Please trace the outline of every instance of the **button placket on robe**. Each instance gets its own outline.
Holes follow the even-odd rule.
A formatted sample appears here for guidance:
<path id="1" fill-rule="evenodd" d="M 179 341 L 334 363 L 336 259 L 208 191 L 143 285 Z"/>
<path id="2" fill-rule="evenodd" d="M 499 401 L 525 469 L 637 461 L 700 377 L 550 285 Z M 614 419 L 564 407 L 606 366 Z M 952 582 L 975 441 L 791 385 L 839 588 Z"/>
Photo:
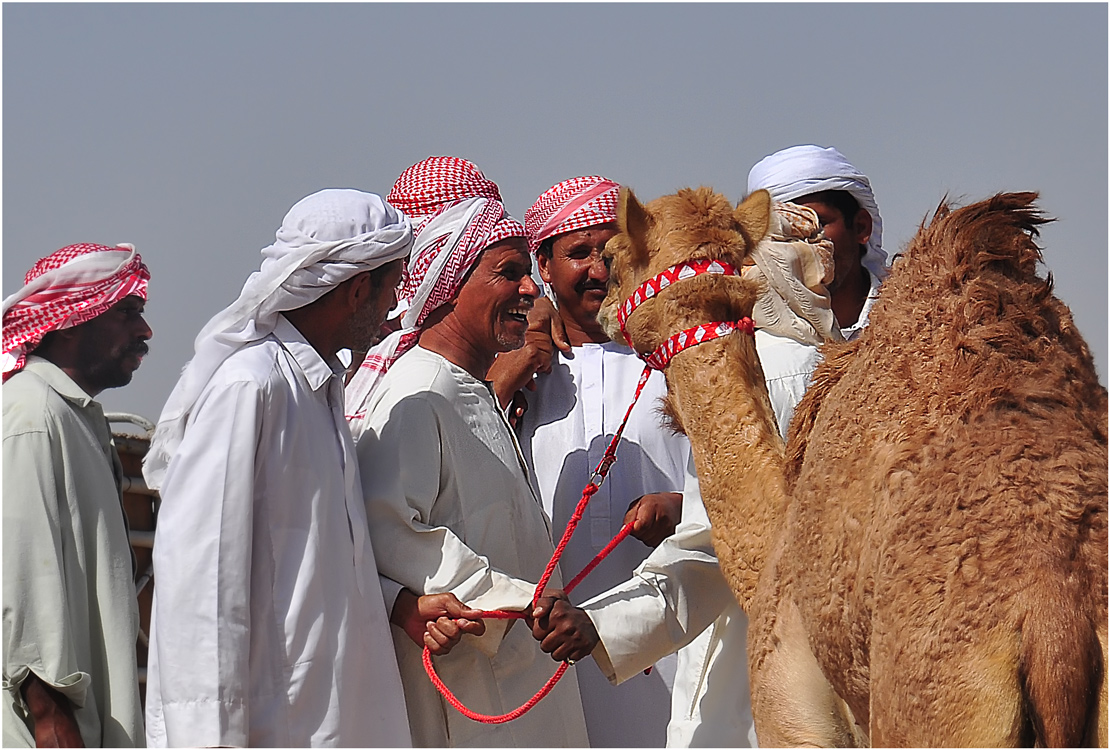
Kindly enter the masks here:
<path id="1" fill-rule="evenodd" d="M 583 356 L 583 382 L 579 387 L 584 409 L 584 432 L 583 441 L 588 447 L 588 471 L 592 471 L 599 463 L 612 436 L 606 426 L 603 351 L 597 346 L 579 347 L 577 356 Z M 595 551 L 599 551 L 612 539 L 611 522 L 611 502 L 612 484 L 606 481 L 591 499 L 589 507 L 590 529 L 590 543 Z M 601 435 L 605 439 L 592 441 L 584 440 L 588 435 Z M 583 478 L 583 484 L 588 480 L 588 476 Z"/>
<path id="2" fill-rule="evenodd" d="M 514 448 L 517 460 L 534 501 L 542 507 L 542 504 L 533 486 L 532 478 L 528 469 L 526 461 L 515 431 L 510 424 L 504 411 L 500 409 L 492 383 L 488 381 L 483 381 L 492 399 L 492 406 L 500 418 L 501 424 L 507 433 Z M 549 523 L 545 517 L 545 523 Z"/>

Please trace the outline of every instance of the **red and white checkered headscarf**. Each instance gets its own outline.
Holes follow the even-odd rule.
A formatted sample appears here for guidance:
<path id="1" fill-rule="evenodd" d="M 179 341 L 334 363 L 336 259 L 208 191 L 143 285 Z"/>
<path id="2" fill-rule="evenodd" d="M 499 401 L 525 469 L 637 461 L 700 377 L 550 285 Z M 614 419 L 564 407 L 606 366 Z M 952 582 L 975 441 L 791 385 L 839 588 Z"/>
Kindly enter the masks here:
<path id="1" fill-rule="evenodd" d="M 3 376 L 5 380 L 24 366 L 26 358 L 49 332 L 73 327 L 99 316 L 125 297 L 131 295 L 146 299 L 149 271 L 132 245 L 126 244 L 111 247 L 88 243 L 66 246 L 38 261 L 25 277 L 25 287 L 3 301 Z"/>
<path id="2" fill-rule="evenodd" d="M 413 227 L 414 237 L 418 238 L 425 224 L 435 215 L 465 199 L 480 197 L 503 202 L 497 185 L 487 178 L 475 164 L 465 159 L 448 156 L 431 156 L 409 167 L 398 177 L 385 200 L 408 215 Z M 419 283 L 411 277 L 407 266 L 397 291 L 398 303 L 389 315 L 390 319 L 400 316 L 407 310 Z"/>
<path id="3" fill-rule="evenodd" d="M 545 239 L 561 234 L 592 226 L 616 221 L 617 203 L 620 185 L 599 175 L 572 178 L 559 183 L 545 191 L 525 213 L 525 226 L 528 233 L 530 249 L 534 254 Z"/>
<path id="4" fill-rule="evenodd" d="M 446 206 L 466 198 L 481 197 L 497 201 L 502 201 L 498 186 L 488 179 L 474 163 L 464 159 L 447 156 L 433 156 L 416 163 L 401 173 L 386 198 L 388 202 L 403 211 L 410 219 L 417 234 L 423 221 Z"/>
<path id="5" fill-rule="evenodd" d="M 509 215 L 500 201 L 479 197 L 459 201 L 439 210 L 424 225 L 413 247 L 408 270 L 411 282 L 409 305 L 401 319 L 401 328 L 372 348 L 346 389 L 346 414 L 355 438 L 360 436 L 369 396 L 391 365 L 418 342 L 420 328 L 430 314 L 453 297 L 485 248 L 511 237 L 526 237 L 524 227 Z"/>

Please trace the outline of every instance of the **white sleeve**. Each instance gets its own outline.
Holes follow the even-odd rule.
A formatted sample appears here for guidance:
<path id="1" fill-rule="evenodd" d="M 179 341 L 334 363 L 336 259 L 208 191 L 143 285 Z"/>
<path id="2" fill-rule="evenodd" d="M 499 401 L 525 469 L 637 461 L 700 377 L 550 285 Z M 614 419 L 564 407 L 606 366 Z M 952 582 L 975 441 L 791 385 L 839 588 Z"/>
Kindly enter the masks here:
<path id="1" fill-rule="evenodd" d="M 688 463 L 681 522 L 673 535 L 664 540 L 635 571 L 631 579 L 595 597 L 582 605 L 598 631 L 601 641 L 592 656 L 612 684 L 618 684 L 642 671 L 663 657 L 689 644 L 724 611 L 734 598 L 720 571 L 712 544 L 710 524 L 701 501 L 700 490 L 691 458 Z"/>
<path id="2" fill-rule="evenodd" d="M 812 379 L 812 372 L 807 372 L 771 379 L 766 382 L 768 393 L 775 416 L 780 435 L 785 441 L 794 411 L 804 395 Z"/>
<path id="3" fill-rule="evenodd" d="M 536 584 L 522 581 L 492 568 L 487 559 L 473 551 L 449 528 L 429 521 L 441 493 L 441 483 L 451 484 L 450 471 L 465 470 L 458 466 L 444 472 L 439 423 L 430 404 L 423 399 L 409 397 L 394 405 L 384 425 L 369 424 L 357 445 L 370 533 L 380 574 L 420 595 L 451 592 L 466 604 L 479 609 L 523 609 L 530 605 Z M 486 621 L 486 634 L 469 642 L 492 658 L 511 621 L 490 619 Z"/>
<path id="4" fill-rule="evenodd" d="M 248 688 L 250 637 L 251 554 L 256 462 L 266 408 L 264 394 L 255 383 L 235 383 L 202 394 L 165 479 L 154 547 L 156 632 L 151 647 L 157 649 L 158 676 L 167 742 L 171 746 L 246 746 L 248 739 Z"/>

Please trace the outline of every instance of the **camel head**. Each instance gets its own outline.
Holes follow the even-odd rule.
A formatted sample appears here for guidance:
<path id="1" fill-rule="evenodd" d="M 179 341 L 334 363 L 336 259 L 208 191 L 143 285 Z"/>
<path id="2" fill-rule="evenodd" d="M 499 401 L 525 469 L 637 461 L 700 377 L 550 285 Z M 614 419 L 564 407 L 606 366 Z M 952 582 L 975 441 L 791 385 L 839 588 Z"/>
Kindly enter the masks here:
<path id="1" fill-rule="evenodd" d="M 599 313 L 599 320 L 612 340 L 625 341 L 616 316 L 620 307 L 644 281 L 685 260 L 724 260 L 740 270 L 748 253 L 768 232 L 771 219 L 771 198 L 765 190 L 756 191 L 734 208 L 726 197 L 705 187 L 687 188 L 642 205 L 629 188 L 621 188 L 618 204 L 619 234 L 609 240 L 604 254 L 610 265 L 609 292 Z M 754 284 L 737 276 L 702 275 L 673 284 L 635 310 L 625 325 L 634 348 L 641 353 L 650 352 L 672 334 L 687 327 L 715 321 L 736 321 L 751 314 L 758 290 Z"/>

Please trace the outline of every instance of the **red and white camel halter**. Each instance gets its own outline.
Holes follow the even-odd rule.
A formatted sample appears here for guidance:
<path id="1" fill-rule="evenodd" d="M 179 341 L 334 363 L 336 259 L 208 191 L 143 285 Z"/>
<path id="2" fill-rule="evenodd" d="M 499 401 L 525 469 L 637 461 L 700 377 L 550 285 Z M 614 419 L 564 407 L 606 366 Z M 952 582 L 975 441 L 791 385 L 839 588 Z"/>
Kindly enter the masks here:
<path id="1" fill-rule="evenodd" d="M 731 276 L 741 276 L 740 271 L 726 261 L 698 259 L 686 261 L 671 267 L 642 283 L 625 302 L 618 312 L 618 323 L 628 345 L 633 346 L 626 328 L 627 320 L 635 309 L 675 282 L 688 279 L 704 274 Z M 754 336 L 754 323 L 749 316 L 736 321 L 713 322 L 692 327 L 672 335 L 650 354 L 641 356 L 649 368 L 662 370 L 676 354 L 691 346 L 725 336 L 736 329 Z"/>
<path id="2" fill-rule="evenodd" d="M 736 322 L 719 322 L 700 325 L 675 334 L 649 355 L 640 357 L 647 363 L 637 385 L 632 402 L 589 482 L 583 490 L 581 498 L 536 588 L 533 604 L 540 598 L 584 512 L 589 501 L 601 485 L 616 458 L 615 452 L 631 411 L 637 402 L 653 369 L 663 370 L 675 354 L 695 344 L 721 337 L 735 330 L 742 330 L 754 336 L 754 326 L 751 318 L 746 317 Z M 631 342 L 624 327 L 628 317 L 639 305 L 673 283 L 705 273 L 736 276 L 740 275 L 735 267 L 724 261 L 692 260 L 672 267 L 643 283 L 625 303 L 617 315 L 621 329 L 631 347 Z M 518 708 L 500 715 L 488 715 L 475 712 L 463 705 L 438 676 L 433 666 L 430 650 L 425 646 L 422 656 L 423 665 L 430 680 L 447 702 L 469 719 L 486 724 L 501 724 L 516 719 L 526 713 L 548 694 L 573 662 L 565 661 L 539 691 Z M 632 531 L 632 523 L 627 523 L 614 538 L 564 589 L 568 593 Z M 482 617 L 502 619 L 521 619 L 524 612 L 493 610 L 482 612 Z"/>

